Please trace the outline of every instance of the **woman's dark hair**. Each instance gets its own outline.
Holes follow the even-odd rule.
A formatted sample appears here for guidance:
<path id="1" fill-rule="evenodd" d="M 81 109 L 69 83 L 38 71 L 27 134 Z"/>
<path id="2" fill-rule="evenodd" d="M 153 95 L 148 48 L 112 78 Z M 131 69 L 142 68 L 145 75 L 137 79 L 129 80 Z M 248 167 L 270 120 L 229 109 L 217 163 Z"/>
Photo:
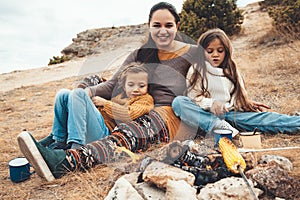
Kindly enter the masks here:
<path id="1" fill-rule="evenodd" d="M 160 63 L 158 56 L 158 50 L 156 45 L 149 33 L 148 39 L 144 45 L 138 50 L 137 59 L 137 61 L 145 63 Z M 155 4 L 151 9 L 149 15 L 148 23 L 150 24 L 150 22 L 152 18 L 154 12 L 158 10 L 166 9 L 174 16 L 176 25 L 180 20 L 180 18 L 177 12 L 175 7 L 171 4 L 166 2 L 162 2 Z M 175 40 L 177 40 L 182 41 L 182 40 L 177 33 Z"/>
<path id="2" fill-rule="evenodd" d="M 151 9 L 149 15 L 148 22 L 149 24 L 151 20 L 154 12 L 158 10 L 166 9 L 174 16 L 176 24 L 179 22 L 180 22 L 180 18 L 177 12 L 175 7 L 171 4 L 166 2 L 162 2 L 155 4 Z"/>

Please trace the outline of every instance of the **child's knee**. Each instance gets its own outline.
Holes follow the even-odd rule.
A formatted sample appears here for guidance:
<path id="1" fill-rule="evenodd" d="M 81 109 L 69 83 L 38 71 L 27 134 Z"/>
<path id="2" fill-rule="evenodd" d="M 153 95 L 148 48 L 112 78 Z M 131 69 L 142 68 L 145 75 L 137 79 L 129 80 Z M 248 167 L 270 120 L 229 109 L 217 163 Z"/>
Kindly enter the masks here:
<path id="1" fill-rule="evenodd" d="M 174 112 L 177 116 L 180 115 L 181 111 L 182 104 L 184 104 L 188 99 L 188 97 L 184 96 L 178 96 L 173 100 L 172 104 L 172 108 Z"/>

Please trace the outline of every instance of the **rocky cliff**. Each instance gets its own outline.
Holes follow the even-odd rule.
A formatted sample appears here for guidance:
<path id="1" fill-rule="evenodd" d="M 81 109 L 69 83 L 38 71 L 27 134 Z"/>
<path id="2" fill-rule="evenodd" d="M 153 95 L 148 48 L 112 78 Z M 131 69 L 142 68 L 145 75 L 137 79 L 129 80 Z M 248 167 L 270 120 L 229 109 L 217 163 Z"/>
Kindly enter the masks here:
<path id="1" fill-rule="evenodd" d="M 61 53 L 66 56 L 70 58 L 79 57 L 84 57 L 90 55 L 103 53 L 105 51 L 109 51 L 113 50 L 117 48 L 126 46 L 126 44 L 134 41 L 138 41 L 143 39 L 147 32 L 147 24 L 142 24 L 136 25 L 125 26 L 106 28 L 90 29 L 77 34 L 77 37 L 72 39 L 73 43 L 63 49 Z"/>

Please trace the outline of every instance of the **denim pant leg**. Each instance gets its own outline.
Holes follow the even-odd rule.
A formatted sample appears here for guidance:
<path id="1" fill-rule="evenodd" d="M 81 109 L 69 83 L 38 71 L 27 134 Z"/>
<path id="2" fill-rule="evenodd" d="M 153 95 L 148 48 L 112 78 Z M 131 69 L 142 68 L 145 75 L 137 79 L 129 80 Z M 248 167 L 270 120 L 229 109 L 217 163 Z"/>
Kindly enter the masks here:
<path id="1" fill-rule="evenodd" d="M 179 96 L 174 99 L 172 103 L 172 107 L 176 116 L 178 116 L 181 120 L 182 121 L 188 125 L 196 128 L 198 127 L 202 129 L 206 132 L 210 132 L 213 128 L 215 124 L 218 120 L 220 120 L 218 117 L 211 113 L 204 110 L 192 101 L 189 97 L 183 96 Z"/>
<path id="2" fill-rule="evenodd" d="M 285 114 L 281 114 L 274 112 L 236 112 L 232 111 L 225 114 L 225 120 L 229 122 L 243 131 L 253 131 L 256 127 L 260 132 L 276 133 L 280 132 L 281 133 L 294 133 L 300 131 L 300 116 L 290 116 Z"/>
<path id="3" fill-rule="evenodd" d="M 70 93 L 70 90 L 66 89 L 61 89 L 56 95 L 54 105 L 54 120 L 52 128 L 52 131 L 53 139 L 59 142 L 65 142 L 67 141 L 68 131 L 67 125 L 68 119 L 68 101 Z"/>
<path id="4" fill-rule="evenodd" d="M 106 125 L 102 116 L 98 109 L 95 106 L 90 98 L 84 90 L 80 88 L 77 88 L 72 91 L 69 97 L 68 106 L 69 113 L 68 124 L 68 136 L 67 143 L 74 142 L 78 143 L 83 145 L 94 141 L 102 138 L 110 134 L 110 132 Z"/>

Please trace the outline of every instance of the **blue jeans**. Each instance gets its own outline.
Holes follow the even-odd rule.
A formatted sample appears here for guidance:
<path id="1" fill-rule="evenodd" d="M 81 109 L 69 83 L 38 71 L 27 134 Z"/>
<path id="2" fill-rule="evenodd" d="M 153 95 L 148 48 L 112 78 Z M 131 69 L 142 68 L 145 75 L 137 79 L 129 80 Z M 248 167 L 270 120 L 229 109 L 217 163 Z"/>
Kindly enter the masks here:
<path id="1" fill-rule="evenodd" d="M 300 116 L 290 116 L 285 114 L 281 114 L 273 112 L 243 112 L 233 111 L 227 112 L 221 116 L 216 116 L 212 113 L 204 110 L 196 104 L 188 97 L 182 96 L 178 96 L 173 100 L 172 107 L 176 115 L 185 123 L 193 127 L 198 127 L 202 129 L 207 132 L 209 132 L 213 129 L 216 122 L 223 119 L 239 130 L 248 132 L 253 131 L 256 127 L 260 132 L 277 133 L 295 133 L 300 131 Z"/>
<path id="2" fill-rule="evenodd" d="M 110 134 L 109 130 L 105 124 L 104 120 L 101 114 L 95 106 L 90 98 L 84 90 L 80 88 L 78 88 L 71 91 L 67 89 L 63 89 L 59 91 L 56 95 L 54 107 L 54 121 L 52 129 L 53 139 L 59 142 L 63 142 L 67 143 L 74 142 L 83 145 L 94 141 L 102 138 Z"/>

